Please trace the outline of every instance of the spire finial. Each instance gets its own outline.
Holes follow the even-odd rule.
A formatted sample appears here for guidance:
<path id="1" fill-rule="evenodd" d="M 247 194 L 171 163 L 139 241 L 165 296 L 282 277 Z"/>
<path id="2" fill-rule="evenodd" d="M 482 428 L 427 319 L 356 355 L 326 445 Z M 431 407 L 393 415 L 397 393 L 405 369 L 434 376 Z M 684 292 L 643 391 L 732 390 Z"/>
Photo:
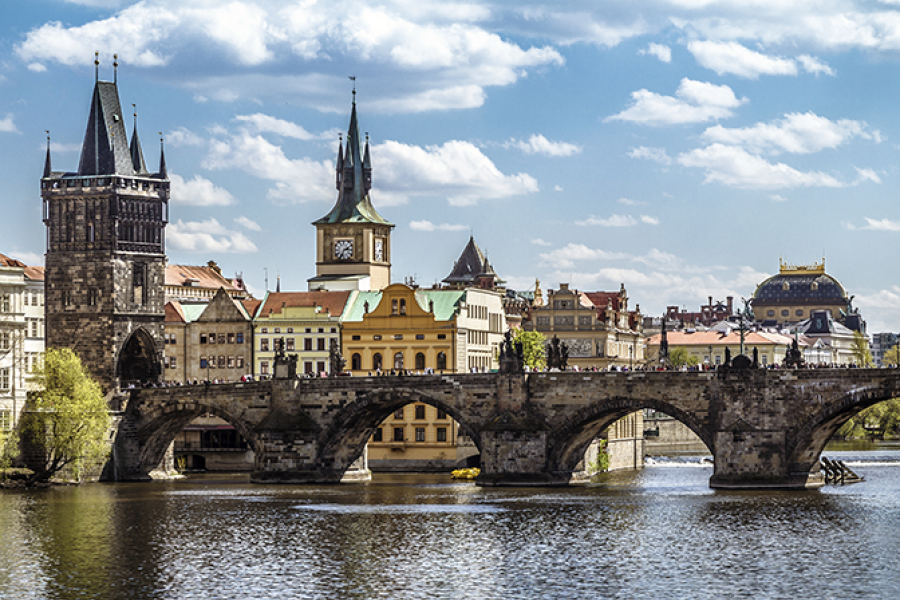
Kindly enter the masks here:
<path id="1" fill-rule="evenodd" d="M 50 145 L 50 130 L 44 130 L 47 135 L 47 148 L 45 162 L 45 166 L 43 176 L 45 178 L 50 177 L 52 174 L 51 164 Z"/>
<path id="2" fill-rule="evenodd" d="M 118 61 L 118 57 L 117 53 L 115 54 L 114 55 L 114 64 L 113 62 L 114 70 L 114 83 L 117 83 L 117 73 Z"/>
<path id="3" fill-rule="evenodd" d="M 95 82 L 100 80 L 99 79 L 99 51 L 95 51 L 95 62 L 94 60 L 95 68 Z"/>
<path id="4" fill-rule="evenodd" d="M 167 179 L 167 171 L 165 159 L 164 148 L 164 138 L 162 132 L 158 132 L 160 139 L 160 157 L 159 176 L 163 179 Z"/>
<path id="5" fill-rule="evenodd" d="M 356 77 L 354 74 L 353 76 L 349 76 L 349 78 L 353 83 L 352 93 L 353 97 L 353 104 L 355 104 L 356 89 L 355 80 L 356 82 Z"/>

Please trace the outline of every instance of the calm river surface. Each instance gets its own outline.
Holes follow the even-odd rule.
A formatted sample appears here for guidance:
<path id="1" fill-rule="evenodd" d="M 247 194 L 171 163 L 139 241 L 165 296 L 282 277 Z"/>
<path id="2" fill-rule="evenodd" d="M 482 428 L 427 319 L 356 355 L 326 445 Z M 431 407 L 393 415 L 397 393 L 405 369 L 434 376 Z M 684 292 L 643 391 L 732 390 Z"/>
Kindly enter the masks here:
<path id="1" fill-rule="evenodd" d="M 0 491 L 0 598 L 244 599 L 293 598 L 353 599 L 736 598 L 900 598 L 900 449 L 861 451 L 846 447 L 827 451 L 828 457 L 843 458 L 867 481 L 854 485 L 797 493 L 716 492 L 706 487 L 712 468 L 693 459 L 662 461 L 639 472 L 614 474 L 598 485 L 560 489 L 483 489 L 434 476 L 382 478 L 371 484 L 322 487 L 253 486 L 246 479 L 209 476 L 175 482 L 139 484 L 100 484 L 29 491 Z"/>

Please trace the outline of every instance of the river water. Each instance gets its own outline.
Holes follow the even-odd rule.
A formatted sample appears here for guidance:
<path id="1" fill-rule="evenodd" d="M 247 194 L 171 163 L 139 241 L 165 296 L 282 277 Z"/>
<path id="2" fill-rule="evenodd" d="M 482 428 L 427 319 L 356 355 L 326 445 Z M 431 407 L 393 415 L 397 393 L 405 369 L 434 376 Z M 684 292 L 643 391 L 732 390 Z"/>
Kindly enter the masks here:
<path id="1" fill-rule="evenodd" d="M 255 485 L 243 478 L 208 475 L 175 482 L 99 484 L 26 491 L 0 491 L 0 599 L 110 598 L 147 599 L 242 599 L 297 598 L 347 599 L 744 598 L 900 598 L 900 447 L 878 449 L 830 448 L 827 456 L 842 459 L 866 480 L 862 483 L 810 492 L 723 492 L 708 489 L 711 467 L 694 457 L 662 460 L 638 472 L 615 473 L 588 487 L 541 489 L 484 489 L 438 476 L 384 476 L 369 484 L 313 487 Z"/>

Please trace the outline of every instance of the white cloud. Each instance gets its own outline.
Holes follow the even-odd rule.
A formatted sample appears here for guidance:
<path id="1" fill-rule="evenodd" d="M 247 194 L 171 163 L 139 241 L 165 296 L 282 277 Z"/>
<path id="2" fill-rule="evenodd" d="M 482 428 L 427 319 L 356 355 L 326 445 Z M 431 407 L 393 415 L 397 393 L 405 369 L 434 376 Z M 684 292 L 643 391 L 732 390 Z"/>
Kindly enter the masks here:
<path id="1" fill-rule="evenodd" d="M 817 58 L 807 55 L 801 55 L 796 58 L 801 64 L 805 71 L 816 75 L 823 74 L 831 76 L 835 76 L 836 72 L 829 66 Z"/>
<path id="2" fill-rule="evenodd" d="M 170 223 L 167 227 L 167 242 L 179 250 L 201 253 L 252 253 L 257 251 L 256 245 L 242 233 L 225 228 L 214 217 L 200 222 L 185 222 L 180 219 L 175 223 Z"/>
<path id="3" fill-rule="evenodd" d="M 101 61 L 111 62 L 111 52 L 119 52 L 121 63 L 148 69 L 169 66 L 159 74 L 207 99 L 226 101 L 266 98 L 283 99 L 328 111 L 336 110 L 339 90 L 344 91 L 346 81 L 335 73 L 336 65 L 360 63 L 374 84 L 368 90 L 368 110 L 391 112 L 414 112 L 477 107 L 484 103 L 487 87 L 511 85 L 531 69 L 564 64 L 563 56 L 553 47 L 523 47 L 488 28 L 495 23 L 490 9 L 461 1 L 444 6 L 437 2 L 410 3 L 403 0 L 392 0 L 376 5 L 354 0 L 343 2 L 206 0 L 202 3 L 177 0 L 145 0 L 120 9 L 111 16 L 74 27 L 51 21 L 30 31 L 15 48 L 16 55 L 28 64 L 88 65 L 97 47 L 102 51 Z"/>
<path id="4" fill-rule="evenodd" d="M 771 123 L 759 123 L 749 128 L 726 128 L 720 125 L 711 126 L 701 135 L 705 141 L 734 145 L 741 145 L 751 152 L 776 154 L 787 152 L 802 154 L 818 152 L 824 149 L 836 148 L 851 139 L 857 137 L 881 142 L 881 134 L 876 130 L 870 132 L 867 123 L 848 119 L 833 121 L 810 112 L 786 114 L 785 118 Z"/>
<path id="5" fill-rule="evenodd" d="M 892 231 L 900 231 L 900 221 L 896 221 L 885 218 L 883 219 L 873 219 L 868 217 L 864 217 L 867 225 L 859 227 L 851 224 L 847 224 L 847 228 L 853 230 L 858 230 Z"/>
<path id="6" fill-rule="evenodd" d="M 797 75 L 797 66 L 793 60 L 768 56 L 751 50 L 736 42 L 692 41 L 688 43 L 688 49 L 703 67 L 713 70 L 719 75 L 728 74 L 734 74 L 742 77 L 755 79 L 762 75 Z"/>
<path id="7" fill-rule="evenodd" d="M 302 140 L 337 139 L 339 131 L 329 131 L 323 134 L 312 134 L 300 125 L 260 113 L 249 115 L 237 115 L 234 120 L 247 124 L 250 130 L 259 133 L 273 133 L 282 136 Z"/>
<path id="8" fill-rule="evenodd" d="M 531 240 L 531 244 L 541 246 L 548 247 L 553 245 L 551 243 L 546 241 L 541 238 L 536 238 Z"/>
<path id="9" fill-rule="evenodd" d="M 47 70 L 46 66 L 40 63 L 31 63 L 26 66 L 30 71 L 35 72 L 41 73 L 42 72 L 46 72 Z"/>
<path id="10" fill-rule="evenodd" d="M 658 218 L 646 215 L 641 215 L 640 219 L 642 223 L 647 224 L 653 225 L 657 225 L 661 222 Z"/>
<path id="11" fill-rule="evenodd" d="M 874 170 L 866 168 L 858 168 L 857 166 L 856 170 L 858 174 L 857 179 L 855 183 L 861 183 L 866 181 L 870 181 L 874 183 L 881 183 L 881 179 Z"/>
<path id="12" fill-rule="evenodd" d="M 783 197 L 783 196 L 777 194 L 773 194 L 768 197 L 774 202 L 788 202 L 788 199 Z"/>
<path id="13" fill-rule="evenodd" d="M 73 153 L 77 152 L 80 153 L 83 147 L 81 143 L 75 142 L 71 143 L 51 142 L 50 147 L 52 156 L 58 153 Z M 41 145 L 41 150 L 46 150 L 46 145 Z"/>
<path id="14" fill-rule="evenodd" d="M 671 63 L 671 50 L 667 45 L 659 44 L 651 42 L 647 49 L 643 49 L 639 50 L 638 54 L 643 55 L 650 55 L 654 56 L 664 63 Z"/>
<path id="15" fill-rule="evenodd" d="M 12 113 L 8 113 L 6 117 L 0 120 L 0 132 L 19 133 L 19 131 L 16 126 L 14 122 L 14 117 Z"/>
<path id="16" fill-rule="evenodd" d="M 628 227 L 637 225 L 637 220 L 628 215 L 613 215 L 607 218 L 592 216 L 582 221 L 576 221 L 576 225 L 588 226 L 597 225 L 607 227 Z"/>
<path id="17" fill-rule="evenodd" d="M 561 186 L 557 184 L 558 185 L 554 185 L 554 191 L 559 192 L 565 191 L 563 190 L 565 189 Z"/>
<path id="18" fill-rule="evenodd" d="M 42 254 L 26 251 L 13 251 L 8 253 L 10 257 L 20 261 L 29 266 L 44 266 L 45 256 Z"/>
<path id="19" fill-rule="evenodd" d="M 622 204 L 628 206 L 638 206 L 645 205 L 646 202 L 639 201 L 623 197 L 618 199 L 616 203 Z"/>
<path id="20" fill-rule="evenodd" d="M 205 140 L 198 135 L 184 127 L 180 127 L 174 131 L 168 133 L 165 137 L 166 143 L 175 147 L 186 146 L 201 146 L 205 144 Z"/>
<path id="21" fill-rule="evenodd" d="M 243 227 L 250 230 L 255 231 L 261 231 L 262 229 L 260 225 L 254 221 L 245 216 L 241 216 L 234 219 L 234 222 Z"/>
<path id="22" fill-rule="evenodd" d="M 678 163 L 687 167 L 703 168 L 706 172 L 705 183 L 717 182 L 733 187 L 752 189 L 777 189 L 814 186 L 829 187 L 840 187 L 844 185 L 832 176 L 819 172 L 802 172 L 782 163 L 773 164 L 758 156 L 749 153 L 742 148 L 715 143 L 705 148 L 700 148 L 678 155 Z"/>
<path id="23" fill-rule="evenodd" d="M 645 159 L 654 161 L 664 165 L 669 165 L 672 161 L 664 148 L 658 148 L 641 146 L 633 148 L 628 152 L 628 156 L 638 159 Z"/>
<path id="24" fill-rule="evenodd" d="M 503 147 L 518 149 L 529 155 L 534 154 L 538 154 L 557 157 L 564 156 L 570 156 L 576 154 L 581 153 L 582 147 L 571 143 L 550 141 L 541 134 L 534 134 L 526 141 L 513 139 L 503 144 Z"/>
<path id="25" fill-rule="evenodd" d="M 592 249 L 582 244 L 570 243 L 564 247 L 554 250 L 548 253 L 540 253 L 541 264 L 552 266 L 563 269 L 574 268 L 575 261 L 594 260 L 602 260 L 607 261 L 616 260 L 620 260 L 628 257 L 628 255 L 620 252 L 609 252 L 597 249 Z"/>
<path id="26" fill-rule="evenodd" d="M 228 191 L 215 185 L 210 181 L 198 175 L 189 180 L 184 179 L 179 174 L 170 173 L 172 203 L 179 204 L 201 206 L 223 206 L 235 204 L 236 200 Z"/>
<path id="27" fill-rule="evenodd" d="M 732 116 L 732 109 L 746 102 L 746 99 L 738 99 L 729 86 L 696 81 L 683 78 L 674 97 L 660 95 L 645 89 L 632 92 L 632 105 L 620 113 L 605 118 L 604 122 L 619 120 L 651 125 L 662 125 L 695 123 L 726 118 Z"/>
<path id="28" fill-rule="evenodd" d="M 444 196 L 451 205 L 459 206 L 472 205 L 482 200 L 503 198 L 536 192 L 540 189 L 536 180 L 525 172 L 512 175 L 504 175 L 481 150 L 469 142 L 453 140 L 438 146 L 419 147 L 394 141 L 389 141 L 371 148 L 375 170 L 373 177 L 376 188 L 394 204 L 403 203 L 411 196 Z"/>
<path id="29" fill-rule="evenodd" d="M 468 225 L 460 224 L 450 224 L 446 223 L 437 225 L 427 220 L 423 220 L 419 221 L 410 221 L 410 229 L 417 231 L 421 231 L 432 232 L 437 230 L 444 231 L 461 231 L 469 229 Z"/>

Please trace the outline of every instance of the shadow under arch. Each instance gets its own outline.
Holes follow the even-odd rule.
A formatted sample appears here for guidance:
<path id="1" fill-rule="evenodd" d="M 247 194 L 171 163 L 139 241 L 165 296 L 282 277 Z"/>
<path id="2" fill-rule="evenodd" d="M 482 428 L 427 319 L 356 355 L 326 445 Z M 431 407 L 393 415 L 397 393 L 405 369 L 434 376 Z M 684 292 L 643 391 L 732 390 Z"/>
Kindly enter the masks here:
<path id="1" fill-rule="evenodd" d="M 597 435 L 616 421 L 634 412 L 649 408 L 665 414 L 681 422 L 695 433 L 715 456 L 714 439 L 708 430 L 691 415 L 664 401 L 653 399 L 636 399 L 618 396 L 592 403 L 577 411 L 562 424 L 549 432 L 548 467 L 551 472 L 572 472 L 583 456 L 588 446 Z M 644 432 L 638 432 L 641 437 Z"/>
<path id="2" fill-rule="evenodd" d="M 168 403 L 148 414 L 142 419 L 143 423 L 136 433 L 141 449 L 138 463 L 141 474 L 148 474 L 162 464 L 166 451 L 177 435 L 194 419 L 208 413 L 220 418 L 232 425 L 248 444 L 256 457 L 257 461 L 261 458 L 264 448 L 248 424 L 221 407 L 211 403 L 201 402 L 187 398 L 184 402 Z"/>
<path id="3" fill-rule="evenodd" d="M 145 383 L 158 380 L 161 373 L 161 362 L 159 353 L 153 337 L 145 328 L 140 327 L 131 334 L 120 349 L 116 365 L 116 375 L 122 385 L 131 382 Z"/>
<path id="4" fill-rule="evenodd" d="M 397 409 L 412 403 L 421 403 L 435 407 L 445 412 L 458 423 L 460 433 L 470 437 L 480 453 L 482 448 L 480 432 L 452 405 L 439 398 L 417 390 L 408 388 L 398 388 L 387 390 L 378 390 L 362 396 L 342 409 L 340 416 L 318 434 L 319 462 L 324 468 L 339 474 L 345 472 L 356 459 L 362 454 L 367 443 L 377 427 Z"/>
<path id="5" fill-rule="evenodd" d="M 796 431 L 787 441 L 786 446 L 789 468 L 795 472 L 816 470 L 822 453 L 826 445 L 842 425 L 863 410 L 881 402 L 900 397 L 895 390 L 881 386 L 866 386 L 843 395 L 824 410 L 798 427 Z"/>

